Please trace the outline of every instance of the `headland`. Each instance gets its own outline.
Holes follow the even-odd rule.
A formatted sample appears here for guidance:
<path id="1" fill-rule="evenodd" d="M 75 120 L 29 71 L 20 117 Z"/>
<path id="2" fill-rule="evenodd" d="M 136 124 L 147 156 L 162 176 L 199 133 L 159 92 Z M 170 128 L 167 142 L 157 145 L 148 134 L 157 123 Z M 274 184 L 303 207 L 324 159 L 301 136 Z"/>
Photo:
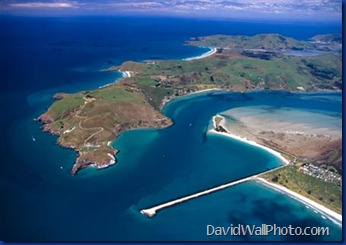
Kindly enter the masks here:
<path id="1" fill-rule="evenodd" d="M 91 91 L 84 91 L 74 94 L 66 94 L 56 97 L 57 101 L 44 113 L 37 120 L 43 124 L 43 130 L 59 136 L 58 144 L 64 147 L 72 148 L 78 152 L 78 157 L 70 173 L 75 174 L 79 169 L 90 166 L 98 168 L 105 168 L 115 163 L 117 159 L 112 157 L 119 151 L 107 143 L 115 140 L 123 131 L 138 128 L 164 128 L 172 125 L 172 120 L 160 113 L 163 106 L 175 97 L 189 94 L 203 90 L 216 89 L 227 91 L 272 90 L 299 91 L 339 90 L 342 86 L 341 71 L 341 51 L 310 57 L 295 57 L 287 56 L 277 51 L 293 49 L 298 50 L 319 50 L 324 44 L 299 41 L 276 34 L 262 34 L 251 37 L 239 36 L 215 36 L 195 38 L 187 43 L 191 45 L 211 47 L 211 51 L 201 56 L 183 60 L 152 60 L 144 62 L 125 62 L 119 66 L 113 66 L 103 72 L 123 71 L 124 76 L 116 83 Z"/>

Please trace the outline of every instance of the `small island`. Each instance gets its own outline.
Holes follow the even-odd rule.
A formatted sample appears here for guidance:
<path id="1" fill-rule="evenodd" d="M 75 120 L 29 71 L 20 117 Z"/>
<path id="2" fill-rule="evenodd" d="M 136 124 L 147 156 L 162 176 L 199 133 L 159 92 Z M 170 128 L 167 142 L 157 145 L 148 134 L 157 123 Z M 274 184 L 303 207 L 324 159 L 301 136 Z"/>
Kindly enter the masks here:
<path id="1" fill-rule="evenodd" d="M 227 91 L 270 90 L 295 91 L 312 91 L 331 90 L 340 91 L 342 87 L 342 58 L 341 49 L 337 49 L 340 45 L 337 38 L 333 38 L 334 42 L 323 42 L 331 39 L 331 35 L 324 39 L 322 35 L 311 39 L 319 41 L 309 42 L 300 41 L 276 34 L 262 34 L 253 36 L 229 36 L 219 35 L 193 38 L 186 43 L 190 45 L 211 47 L 215 52 L 210 52 L 210 56 L 203 56 L 199 59 L 173 60 L 149 60 L 142 62 L 136 62 L 128 61 L 119 66 L 113 66 L 103 72 L 122 71 L 127 75 L 117 82 L 92 91 L 84 91 L 74 94 L 59 93 L 55 95 L 56 101 L 37 119 L 43 126 L 43 130 L 59 136 L 58 144 L 64 147 L 71 148 L 78 152 L 78 157 L 71 171 L 72 176 L 81 169 L 90 166 L 98 168 L 105 168 L 115 163 L 118 150 L 113 148 L 110 143 L 126 130 L 141 128 L 163 128 L 171 126 L 173 121 L 160 112 L 167 102 L 178 96 L 208 89 L 219 89 Z M 298 53 L 290 53 L 291 50 Z M 308 51 L 310 55 L 304 54 Z"/>

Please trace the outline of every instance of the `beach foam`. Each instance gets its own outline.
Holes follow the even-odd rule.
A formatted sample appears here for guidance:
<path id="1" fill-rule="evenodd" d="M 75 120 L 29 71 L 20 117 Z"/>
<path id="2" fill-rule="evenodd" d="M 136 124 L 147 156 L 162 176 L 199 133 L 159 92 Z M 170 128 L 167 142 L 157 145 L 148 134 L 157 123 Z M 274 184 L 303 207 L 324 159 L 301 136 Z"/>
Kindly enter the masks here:
<path id="1" fill-rule="evenodd" d="M 131 73 L 128 71 L 117 70 L 121 73 L 122 73 L 122 78 L 127 78 L 131 77 Z"/>
<path id="2" fill-rule="evenodd" d="M 128 71 L 124 71 L 125 74 L 124 78 L 128 78 L 131 77 L 131 73 Z"/>
<path id="3" fill-rule="evenodd" d="M 208 88 L 210 89 L 205 89 L 189 93 L 188 95 L 187 93 L 187 97 L 189 95 L 202 93 L 207 92 L 216 91 L 214 92 L 219 91 L 223 91 L 221 89 L 217 88 Z"/>
<path id="4" fill-rule="evenodd" d="M 217 52 L 217 48 L 213 47 L 209 47 L 210 49 L 211 50 L 201 55 L 193 57 L 182 59 L 186 61 L 187 61 L 200 59 L 205 58 L 214 54 Z"/>
<path id="5" fill-rule="evenodd" d="M 284 193 L 289 195 L 298 201 L 299 201 L 316 209 L 322 214 L 323 214 L 333 221 L 337 221 L 338 224 L 341 224 L 342 220 L 342 215 L 339 214 L 329 209 L 324 206 L 313 201 L 308 198 L 301 195 L 295 192 L 277 184 L 272 183 L 262 178 L 255 178 L 262 183 L 267 186 L 281 191 Z"/>

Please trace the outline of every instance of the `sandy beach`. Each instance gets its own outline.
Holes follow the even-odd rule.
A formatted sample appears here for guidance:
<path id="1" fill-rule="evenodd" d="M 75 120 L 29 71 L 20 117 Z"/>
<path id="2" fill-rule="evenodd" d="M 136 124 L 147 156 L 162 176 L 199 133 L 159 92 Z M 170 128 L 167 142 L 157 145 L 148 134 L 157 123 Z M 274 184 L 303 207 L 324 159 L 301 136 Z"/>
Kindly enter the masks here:
<path id="1" fill-rule="evenodd" d="M 221 89 L 217 88 L 212 88 L 208 89 L 205 89 L 189 93 L 188 95 L 197 94 L 206 92 L 215 91 L 223 91 Z"/>
<path id="2" fill-rule="evenodd" d="M 199 56 L 192 57 L 183 59 L 183 60 L 187 61 L 200 59 L 205 58 L 214 54 L 217 52 L 217 48 L 213 47 L 209 47 L 211 50 Z"/>
<path id="3" fill-rule="evenodd" d="M 122 78 L 127 78 L 131 77 L 131 75 L 130 71 L 122 71 L 120 70 L 118 71 L 122 73 Z"/>
<path id="4" fill-rule="evenodd" d="M 122 77 L 120 78 L 127 78 L 131 77 L 131 72 L 127 71 L 124 71 L 118 70 L 118 72 L 122 73 Z M 98 87 L 100 88 L 104 88 L 109 86 L 115 83 L 113 82 L 114 83 L 110 83 L 100 86 Z M 116 79 L 115 81 L 116 83 L 118 79 Z"/>
<path id="5" fill-rule="evenodd" d="M 259 181 L 263 184 L 267 186 L 281 191 L 299 201 L 318 210 L 320 213 L 326 216 L 340 224 L 341 224 L 342 220 L 342 215 L 339 214 L 329 209 L 324 206 L 313 201 L 308 198 L 301 195 L 284 187 L 277 184 L 272 183 L 262 178 L 257 178 L 255 179 Z"/>
<path id="6" fill-rule="evenodd" d="M 251 107 L 241 108 L 235 108 L 225 111 L 221 115 L 226 119 L 222 123 L 225 129 L 229 132 L 256 142 L 260 144 L 276 150 L 281 150 L 300 159 L 306 159 L 317 164 L 325 162 L 332 162 L 337 169 L 341 167 L 342 131 L 342 119 L 321 113 L 290 108 Z M 337 150 L 340 154 L 332 154 L 336 152 Z"/>
<path id="7" fill-rule="evenodd" d="M 262 178 L 256 177 L 256 181 L 257 180 L 268 187 L 273 188 L 279 190 L 297 200 L 319 211 L 323 215 L 333 220 L 339 224 L 341 224 L 342 220 L 342 215 L 339 214 L 329 209 L 324 206 L 313 201 L 308 198 L 301 195 L 295 192 L 277 184 L 272 183 Z M 214 129 L 208 131 L 211 132 L 235 139 L 261 148 L 281 159 L 286 165 L 290 162 L 283 157 L 280 153 L 274 150 L 247 139 L 227 132 L 219 132 Z M 216 129 L 216 124 L 215 117 L 223 118 L 222 116 L 218 115 L 213 117 L 213 125 Z M 219 124 L 223 126 L 222 119 Z M 226 126 L 222 128 L 226 130 Z"/>
<path id="8" fill-rule="evenodd" d="M 268 152 L 277 157 L 285 164 L 289 164 L 289 161 L 281 155 L 282 154 L 270 148 L 259 144 L 254 141 L 249 140 L 246 138 L 241 137 L 230 133 L 228 131 L 226 132 L 219 132 L 215 130 L 216 126 L 215 117 L 214 115 L 213 120 L 214 129 L 211 129 L 210 132 L 211 132 L 229 137 L 236 140 L 241 141 L 248 144 L 258 147 Z M 226 131 L 226 127 L 222 124 L 222 120 L 220 123 L 220 124 Z M 218 115 L 216 116 L 219 117 L 223 118 L 222 116 Z"/>
<path id="9" fill-rule="evenodd" d="M 222 91 L 221 89 L 217 88 L 212 88 L 208 89 L 205 89 L 193 92 L 191 92 L 187 94 L 180 96 L 179 97 L 180 99 L 183 96 L 187 96 L 201 93 L 205 92 L 216 91 Z M 171 101 L 177 98 L 177 97 L 173 97 L 175 98 L 169 98 L 171 99 L 164 98 L 160 107 L 160 110 L 164 110 L 162 109 Z"/>

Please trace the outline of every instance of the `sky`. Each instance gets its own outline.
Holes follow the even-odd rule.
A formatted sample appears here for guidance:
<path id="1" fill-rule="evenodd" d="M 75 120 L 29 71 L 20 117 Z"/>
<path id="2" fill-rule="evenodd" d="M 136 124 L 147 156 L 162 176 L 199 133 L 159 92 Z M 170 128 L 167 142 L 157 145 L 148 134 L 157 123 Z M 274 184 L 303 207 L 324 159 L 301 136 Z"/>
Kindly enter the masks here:
<path id="1" fill-rule="evenodd" d="M 175 16 L 198 17 L 241 19 L 286 19 L 331 21 L 341 21 L 342 15 L 342 0 L 0 0 L 0 14 L 27 15 L 152 15 Z"/>

